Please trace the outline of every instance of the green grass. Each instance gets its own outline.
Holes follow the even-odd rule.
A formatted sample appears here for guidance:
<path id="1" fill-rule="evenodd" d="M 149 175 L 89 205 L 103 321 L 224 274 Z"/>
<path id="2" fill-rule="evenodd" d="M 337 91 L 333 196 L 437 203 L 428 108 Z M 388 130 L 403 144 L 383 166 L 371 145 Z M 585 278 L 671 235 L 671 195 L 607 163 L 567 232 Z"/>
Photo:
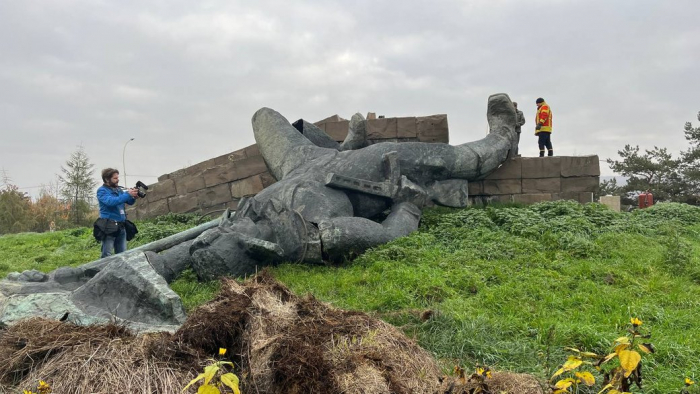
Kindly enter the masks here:
<path id="1" fill-rule="evenodd" d="M 609 353 L 612 340 L 624 334 L 631 316 L 644 320 L 643 329 L 650 330 L 657 353 L 643 356 L 644 393 L 679 393 L 684 377 L 699 374 L 700 361 L 700 208 L 677 204 L 663 204 L 635 213 L 614 213 L 595 203 L 583 206 L 570 202 L 553 202 L 524 207 L 471 208 L 462 210 L 436 209 L 425 211 L 420 231 L 365 253 L 352 263 L 339 266 L 309 266 L 285 264 L 272 269 L 276 277 L 299 294 L 309 293 L 338 307 L 365 311 L 396 325 L 434 354 L 446 369 L 458 363 L 469 368 L 478 362 L 499 369 L 531 373 L 546 379 L 566 360 L 566 346 L 603 354 Z M 0 252 L 4 257 L 0 258 L 0 273 L 33 268 L 48 271 L 62 265 L 79 265 L 99 255 L 99 247 L 86 232 L 75 230 L 50 234 L 26 234 L 0 237 Z M 188 310 L 212 298 L 218 288 L 218 283 L 197 284 L 189 271 L 172 284 Z M 196 223 L 172 218 L 155 223 L 139 223 L 144 242 L 178 231 Z M 432 310 L 434 317 L 423 322 L 415 311 Z"/>

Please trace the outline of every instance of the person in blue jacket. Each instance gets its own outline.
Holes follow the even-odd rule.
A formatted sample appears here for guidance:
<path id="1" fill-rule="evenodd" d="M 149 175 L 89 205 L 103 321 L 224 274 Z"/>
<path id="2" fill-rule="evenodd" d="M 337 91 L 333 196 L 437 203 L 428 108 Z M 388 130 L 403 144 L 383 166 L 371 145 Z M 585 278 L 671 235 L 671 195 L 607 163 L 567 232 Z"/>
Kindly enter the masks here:
<path id="1" fill-rule="evenodd" d="M 116 254 L 125 251 L 127 247 L 126 232 L 124 225 L 126 219 L 125 204 L 133 205 L 138 194 L 137 188 L 123 189 L 119 187 L 119 171 L 112 168 L 102 169 L 102 179 L 104 184 L 97 189 L 97 197 L 99 204 L 99 208 L 100 218 L 109 221 L 109 225 L 118 227 L 117 235 L 105 235 L 102 240 L 101 257 L 102 258 L 112 255 L 112 250 Z"/>

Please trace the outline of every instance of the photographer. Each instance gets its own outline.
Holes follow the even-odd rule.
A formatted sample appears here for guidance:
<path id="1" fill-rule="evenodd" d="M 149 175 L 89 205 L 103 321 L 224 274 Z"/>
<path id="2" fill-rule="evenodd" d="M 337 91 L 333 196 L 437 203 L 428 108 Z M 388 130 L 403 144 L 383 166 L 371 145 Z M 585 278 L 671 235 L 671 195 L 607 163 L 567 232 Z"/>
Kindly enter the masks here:
<path id="1" fill-rule="evenodd" d="M 138 188 L 123 189 L 118 185 L 119 181 L 119 171 L 112 168 L 107 168 L 102 171 L 102 175 L 103 185 L 97 189 L 97 197 L 99 204 L 100 218 L 96 221 L 95 226 L 101 231 L 102 251 L 101 258 L 112 255 L 113 249 L 115 254 L 120 253 L 125 251 L 127 247 L 127 239 L 125 227 L 126 216 L 125 211 L 125 204 L 133 205 L 138 194 Z"/>

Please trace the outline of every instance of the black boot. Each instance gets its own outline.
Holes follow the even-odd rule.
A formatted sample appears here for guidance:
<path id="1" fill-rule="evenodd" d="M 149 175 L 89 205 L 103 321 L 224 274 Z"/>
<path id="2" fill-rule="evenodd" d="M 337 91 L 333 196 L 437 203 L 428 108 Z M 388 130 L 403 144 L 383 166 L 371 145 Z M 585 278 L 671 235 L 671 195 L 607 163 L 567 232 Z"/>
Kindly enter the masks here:
<path id="1" fill-rule="evenodd" d="M 544 157 L 544 150 L 540 150 L 539 155 L 539 157 Z"/>
<path id="2" fill-rule="evenodd" d="M 548 155 L 549 157 L 553 156 L 553 150 L 548 150 Z"/>

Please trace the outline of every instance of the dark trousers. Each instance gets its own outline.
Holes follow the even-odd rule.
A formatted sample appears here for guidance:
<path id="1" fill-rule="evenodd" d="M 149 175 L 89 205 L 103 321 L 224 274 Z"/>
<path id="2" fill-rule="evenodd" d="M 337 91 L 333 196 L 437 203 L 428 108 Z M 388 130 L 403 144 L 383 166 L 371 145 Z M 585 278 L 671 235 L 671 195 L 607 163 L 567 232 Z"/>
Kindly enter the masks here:
<path id="1" fill-rule="evenodd" d="M 540 132 L 538 135 L 539 139 L 538 140 L 539 149 L 540 153 L 540 157 L 544 156 L 545 147 L 547 148 L 548 152 L 548 156 L 553 156 L 553 149 L 551 141 L 551 133 L 545 132 Z"/>

